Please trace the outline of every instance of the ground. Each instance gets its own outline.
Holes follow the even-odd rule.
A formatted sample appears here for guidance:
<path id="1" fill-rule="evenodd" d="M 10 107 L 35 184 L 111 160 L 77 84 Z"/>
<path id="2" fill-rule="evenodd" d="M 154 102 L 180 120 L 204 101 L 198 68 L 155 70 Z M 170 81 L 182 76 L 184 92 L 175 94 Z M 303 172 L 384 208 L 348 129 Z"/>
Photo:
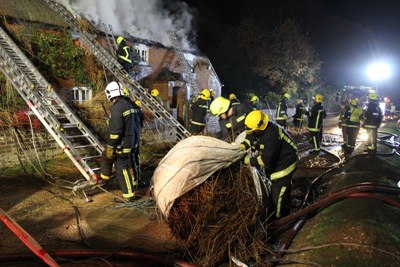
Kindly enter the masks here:
<path id="1" fill-rule="evenodd" d="M 171 235 L 167 226 L 156 209 L 154 201 L 148 193 L 148 188 L 142 188 L 138 192 L 143 198 L 130 205 L 115 204 L 114 198 L 121 196 L 117 184 L 108 185 L 106 192 L 97 187 L 87 191 L 87 198 L 81 193 L 75 194 L 70 190 L 72 182 L 77 180 L 80 174 L 68 159 L 58 158 L 46 164 L 46 176 L 33 175 L 28 167 L 28 174 L 17 168 L 3 169 L 0 175 L 0 207 L 39 243 L 62 266 L 169 266 L 165 260 L 166 255 L 173 259 L 174 255 L 178 256 L 179 244 Z M 366 196 L 356 195 L 341 199 L 307 214 L 305 223 L 289 243 L 287 252 L 279 255 L 278 265 L 290 262 L 294 266 L 400 266 L 400 210 L 396 207 Z M 316 157 L 307 155 L 306 151 L 309 147 L 305 130 L 298 138 L 299 151 L 302 159 L 301 164 L 293 180 L 293 213 L 301 212 L 302 201 L 309 189 L 311 193 L 307 201 L 307 206 L 345 186 L 368 182 L 381 185 L 396 186 L 399 179 L 399 157 L 386 146 L 380 145 L 379 155 L 367 155 L 363 153 L 361 144 L 351 157 L 345 158 L 339 156 L 337 141 L 333 140 L 336 135 L 331 135 L 332 140 L 324 139 L 326 152 Z M 0 266 L 44 266 L 10 229 L 0 222 Z M 326 132 L 334 133 L 336 129 L 336 117 L 332 116 L 326 123 Z M 143 176 L 150 180 L 154 166 L 144 170 Z M 399 192 L 387 195 L 394 201 L 399 202 Z M 290 231 L 282 233 L 279 247 Z M 78 257 L 88 252 L 98 252 L 87 257 Z M 118 261 L 109 256 L 113 253 L 119 256 Z M 130 257 L 128 265 L 123 257 Z M 68 256 L 68 260 L 59 260 Z M 133 251 L 140 254 L 131 255 Z M 369 193 L 377 193 L 377 189 Z"/>

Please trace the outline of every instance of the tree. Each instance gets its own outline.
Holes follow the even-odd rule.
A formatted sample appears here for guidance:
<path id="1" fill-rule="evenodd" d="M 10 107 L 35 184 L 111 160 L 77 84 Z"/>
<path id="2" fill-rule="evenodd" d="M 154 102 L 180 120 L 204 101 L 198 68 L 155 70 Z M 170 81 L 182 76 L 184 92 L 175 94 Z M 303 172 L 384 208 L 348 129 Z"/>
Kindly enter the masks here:
<path id="1" fill-rule="evenodd" d="M 318 73 L 322 64 L 317 55 L 315 50 L 310 43 L 309 39 L 302 32 L 296 22 L 290 19 L 286 19 L 283 24 L 269 32 L 265 33 L 262 44 L 254 49 L 258 49 L 255 58 L 256 64 L 253 70 L 256 73 L 266 78 L 268 83 L 273 87 L 275 91 L 282 92 L 286 92 L 298 94 L 305 94 L 308 89 L 314 88 L 318 82 Z"/>

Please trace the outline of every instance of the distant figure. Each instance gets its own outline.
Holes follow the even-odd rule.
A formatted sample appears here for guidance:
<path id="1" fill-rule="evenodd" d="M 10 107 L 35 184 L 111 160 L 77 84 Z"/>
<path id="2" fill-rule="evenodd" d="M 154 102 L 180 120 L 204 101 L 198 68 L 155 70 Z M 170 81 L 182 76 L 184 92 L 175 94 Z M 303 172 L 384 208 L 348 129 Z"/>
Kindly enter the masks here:
<path id="1" fill-rule="evenodd" d="M 232 93 L 229 95 L 229 99 L 231 102 L 232 107 L 233 105 L 237 105 L 241 103 L 240 102 L 237 98 L 235 94 Z"/>
<path id="2" fill-rule="evenodd" d="M 359 103 L 357 98 L 350 100 L 350 106 L 347 110 L 346 114 L 345 114 L 347 129 L 347 143 L 344 150 L 345 154 L 351 154 L 354 150 L 356 142 L 357 137 L 360 129 L 360 121 L 362 118 L 362 110 L 358 105 Z"/>
<path id="3" fill-rule="evenodd" d="M 304 103 L 301 99 L 299 99 L 295 102 L 297 102 L 296 106 L 295 113 L 292 117 L 293 117 L 293 123 L 297 130 L 301 129 L 303 120 L 303 115 L 305 114 L 305 110 Z"/>
<path id="4" fill-rule="evenodd" d="M 392 101 L 390 104 L 390 119 L 394 119 L 394 115 L 396 114 L 396 107 L 394 103 Z"/>
<path id="5" fill-rule="evenodd" d="M 364 108 L 362 120 L 363 120 L 363 128 L 365 128 L 367 132 L 368 136 L 367 140 L 366 145 L 367 146 L 365 150 L 367 152 L 376 152 L 377 148 L 377 135 L 378 129 L 382 123 L 383 117 L 382 111 L 379 105 L 378 96 L 376 92 L 369 92 L 368 97 L 369 101 L 366 107 Z"/>
<path id="6" fill-rule="evenodd" d="M 320 150 L 320 144 L 322 140 L 323 128 L 323 120 L 326 116 L 326 113 L 324 107 L 322 106 L 323 96 L 320 94 L 316 94 L 313 98 L 314 101 L 310 111 L 306 111 L 306 115 L 308 116 L 308 126 L 307 128 L 310 134 L 310 142 L 313 146 L 313 150 L 309 153 L 314 154 L 319 154 Z"/>
<path id="7" fill-rule="evenodd" d="M 288 118 L 287 109 L 288 100 L 290 100 L 290 96 L 291 97 L 289 93 L 285 93 L 282 98 L 280 102 L 278 104 L 276 111 L 275 119 L 277 124 L 281 125 L 284 129 L 286 129 L 287 119 Z"/>
<path id="8" fill-rule="evenodd" d="M 350 109 L 350 105 L 349 104 L 350 100 L 348 101 L 346 101 L 344 105 L 343 103 L 339 112 L 339 117 L 338 126 L 342 131 L 342 137 L 343 141 L 342 146 L 342 150 L 344 151 L 347 145 L 347 136 L 348 138 L 347 131 L 347 120 L 346 115 L 349 109 Z"/>
<path id="9" fill-rule="evenodd" d="M 153 97 L 160 105 L 164 106 L 163 100 L 162 99 L 160 95 L 159 96 L 159 92 L 158 89 L 152 89 L 151 92 L 151 96 L 153 96 Z"/>
<path id="10" fill-rule="evenodd" d="M 255 95 L 253 95 L 250 100 L 250 106 L 251 110 L 258 110 L 258 108 L 259 98 Z"/>
<path id="11" fill-rule="evenodd" d="M 210 93 L 209 89 L 205 88 L 201 91 L 201 93 L 199 99 L 191 105 L 192 115 L 190 132 L 194 135 L 203 135 L 206 124 L 206 117 L 208 110 L 208 101 L 210 97 Z"/>
<path id="12" fill-rule="evenodd" d="M 130 74 L 130 69 L 132 65 L 133 58 L 131 49 L 129 45 L 127 43 L 125 39 L 121 36 L 119 36 L 116 41 L 119 46 L 118 47 L 116 53 L 118 58 L 117 60 L 123 67 L 125 71 L 129 74 Z"/>

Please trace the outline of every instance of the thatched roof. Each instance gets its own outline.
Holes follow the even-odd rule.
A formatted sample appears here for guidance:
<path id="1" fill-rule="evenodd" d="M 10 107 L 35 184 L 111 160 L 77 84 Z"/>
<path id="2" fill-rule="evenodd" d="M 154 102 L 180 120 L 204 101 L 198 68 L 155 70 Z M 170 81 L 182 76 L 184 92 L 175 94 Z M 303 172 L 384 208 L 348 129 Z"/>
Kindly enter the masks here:
<path id="1" fill-rule="evenodd" d="M 53 11 L 43 0 L 2 0 L 0 3 L 0 15 L 2 16 L 11 17 L 17 20 L 35 22 L 57 26 L 66 27 L 67 25 L 60 16 Z"/>

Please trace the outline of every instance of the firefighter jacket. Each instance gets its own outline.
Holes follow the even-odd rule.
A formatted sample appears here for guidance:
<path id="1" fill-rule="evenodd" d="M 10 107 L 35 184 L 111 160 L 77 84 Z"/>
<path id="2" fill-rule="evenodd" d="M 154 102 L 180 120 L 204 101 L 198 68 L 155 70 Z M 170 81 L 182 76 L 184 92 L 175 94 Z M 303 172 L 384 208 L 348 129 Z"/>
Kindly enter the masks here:
<path id="1" fill-rule="evenodd" d="M 339 128 L 344 127 L 348 126 L 347 125 L 347 114 L 349 110 L 349 106 L 347 105 L 344 106 L 344 107 L 340 109 L 339 114 L 339 119 L 338 124 Z"/>
<path id="2" fill-rule="evenodd" d="M 108 145 L 116 148 L 122 150 L 123 153 L 128 153 L 130 149 L 136 145 L 135 140 L 137 140 L 141 129 L 139 113 L 139 109 L 133 106 L 133 102 L 124 97 L 123 97 L 116 100 L 111 107 L 110 111 L 109 128 L 109 137 L 107 143 Z"/>
<path id="3" fill-rule="evenodd" d="M 372 101 L 368 103 L 368 104 L 364 109 L 362 118 L 364 122 L 363 127 L 366 128 L 379 128 L 383 118 L 381 109 L 379 105 L 378 101 Z"/>
<path id="4" fill-rule="evenodd" d="M 288 116 L 287 113 L 287 103 L 286 98 L 283 98 L 279 103 L 276 112 L 276 120 L 286 120 Z"/>
<path id="5" fill-rule="evenodd" d="M 285 177 L 295 171 L 298 161 L 297 148 L 293 140 L 286 130 L 275 122 L 269 121 L 265 130 L 258 132 L 254 132 L 246 136 L 245 140 L 242 144 L 244 145 L 246 150 L 252 146 L 258 147 L 258 156 L 254 158 L 250 158 L 250 165 L 257 167 L 264 167 L 266 175 L 270 176 L 272 181 Z"/>
<path id="6" fill-rule="evenodd" d="M 294 119 L 300 120 L 305 112 L 303 103 L 300 103 L 296 105 L 295 114 L 293 116 Z"/>
<path id="7" fill-rule="evenodd" d="M 251 111 L 248 106 L 242 103 L 230 107 L 231 110 L 232 108 L 232 114 L 231 116 L 226 118 L 227 119 L 219 119 L 219 124 L 221 131 L 222 136 L 222 140 L 227 140 L 229 137 L 237 135 L 245 130 L 245 127 L 244 122 L 247 115 L 247 114 L 251 112 Z M 228 110 L 227 114 L 228 112 L 229 114 L 229 108 Z"/>
<path id="8" fill-rule="evenodd" d="M 310 111 L 305 114 L 308 116 L 308 125 L 307 129 L 311 132 L 318 132 L 322 129 L 323 125 L 323 120 L 326 116 L 326 113 L 324 108 L 321 103 L 315 103 L 312 107 Z"/>
<path id="9" fill-rule="evenodd" d="M 119 63 L 126 61 L 124 62 L 132 63 L 132 54 L 130 46 L 125 42 L 127 41 L 122 41 L 118 47 L 116 53 L 118 57 L 118 62 L 121 62 Z"/>
<path id="10" fill-rule="evenodd" d="M 360 121 L 362 117 L 362 110 L 360 107 L 356 106 L 351 106 L 347 111 L 344 117 L 346 118 L 346 126 L 349 128 L 359 128 L 360 126 Z"/>
<path id="11" fill-rule="evenodd" d="M 208 110 L 208 101 L 201 98 L 198 99 L 198 100 L 191 105 L 192 115 L 191 123 L 197 125 L 201 126 L 205 126 L 206 122 L 206 117 Z"/>
<path id="12" fill-rule="evenodd" d="M 235 99 L 230 100 L 231 104 L 231 106 L 238 105 L 240 104 L 240 101 L 239 100 L 235 98 Z"/>

